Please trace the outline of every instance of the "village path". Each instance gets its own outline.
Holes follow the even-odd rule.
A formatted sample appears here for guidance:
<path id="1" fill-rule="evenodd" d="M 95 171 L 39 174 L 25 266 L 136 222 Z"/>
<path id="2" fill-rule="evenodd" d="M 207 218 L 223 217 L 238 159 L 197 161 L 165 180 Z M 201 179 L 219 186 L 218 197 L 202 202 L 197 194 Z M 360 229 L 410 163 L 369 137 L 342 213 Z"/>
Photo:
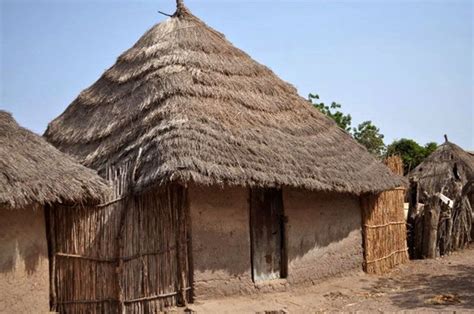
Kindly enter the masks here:
<path id="1" fill-rule="evenodd" d="M 326 312 L 418 312 L 474 312 L 474 244 L 469 249 L 444 257 L 432 260 L 417 260 L 401 266 L 382 276 L 368 275 L 361 272 L 340 278 L 336 278 L 308 287 L 300 287 L 284 292 L 225 298 L 198 302 L 189 308 L 199 313 L 226 313 L 287 312 L 291 313 Z"/>

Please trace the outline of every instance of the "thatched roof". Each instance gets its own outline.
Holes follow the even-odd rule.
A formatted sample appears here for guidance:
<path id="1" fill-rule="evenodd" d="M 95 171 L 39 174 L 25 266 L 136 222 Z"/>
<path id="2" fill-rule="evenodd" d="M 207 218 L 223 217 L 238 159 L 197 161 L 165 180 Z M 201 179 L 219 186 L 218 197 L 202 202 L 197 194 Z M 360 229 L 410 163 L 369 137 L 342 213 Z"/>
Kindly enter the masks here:
<path id="1" fill-rule="evenodd" d="M 441 145 L 419 165 L 408 174 L 408 177 L 417 179 L 419 185 L 423 190 L 429 194 L 439 193 L 451 180 L 457 181 L 463 185 L 469 181 L 474 179 L 474 156 L 473 156 L 455 144 L 447 141 Z"/>
<path id="2" fill-rule="evenodd" d="M 16 208 L 25 207 L 32 205 L 62 202 L 86 203 L 99 201 L 102 195 L 108 188 L 106 182 L 97 175 L 94 171 L 74 162 L 72 158 L 60 152 L 45 140 L 32 132 L 19 126 L 13 118 L 10 113 L 0 110 L 0 207 Z"/>
<path id="3" fill-rule="evenodd" d="M 191 14 L 185 6 L 179 5 L 174 16 L 148 30 L 133 47 L 123 53 L 114 65 L 109 69 L 91 86 L 82 92 L 60 116 L 50 123 L 45 135 L 49 141 L 63 151 L 76 156 L 83 164 L 103 172 L 108 164 L 119 164 L 137 157 L 140 148 L 142 152 L 136 168 L 136 187 L 139 191 L 147 187 L 172 181 L 253 186 L 290 186 L 318 190 L 358 193 L 382 191 L 403 184 L 404 180 L 391 174 L 389 170 L 333 122 L 315 109 L 303 98 L 298 95 L 294 87 L 278 78 L 271 70 L 255 61 L 248 55 L 235 47 L 222 35 Z"/>

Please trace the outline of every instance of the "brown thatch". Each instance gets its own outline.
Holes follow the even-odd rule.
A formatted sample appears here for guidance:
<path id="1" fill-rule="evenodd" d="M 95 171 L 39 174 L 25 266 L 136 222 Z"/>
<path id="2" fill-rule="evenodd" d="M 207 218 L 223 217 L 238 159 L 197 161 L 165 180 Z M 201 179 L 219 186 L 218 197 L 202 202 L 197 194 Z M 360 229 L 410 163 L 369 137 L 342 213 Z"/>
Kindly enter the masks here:
<path id="1" fill-rule="evenodd" d="M 98 201 L 107 189 L 107 183 L 92 170 L 78 164 L 71 158 L 60 152 L 42 138 L 28 130 L 20 127 L 12 117 L 10 113 L 0 110 L 0 207 L 17 208 L 38 204 L 71 202 L 80 203 Z"/>
<path id="2" fill-rule="evenodd" d="M 440 146 L 422 163 L 409 173 L 410 181 L 410 205 L 408 217 L 410 257 L 415 258 L 433 258 L 440 255 L 444 255 L 462 248 L 469 242 L 472 225 L 472 209 L 468 197 L 472 198 L 472 194 L 469 195 L 469 184 L 474 178 L 474 157 L 456 145 L 446 140 L 446 142 Z M 441 201 L 438 192 L 455 202 L 451 206 Z M 420 203 L 425 204 L 420 207 Z"/>
<path id="3" fill-rule="evenodd" d="M 449 186 L 450 181 L 459 182 L 461 188 L 470 180 L 474 180 L 474 157 L 455 144 L 447 141 L 441 145 L 424 161 L 408 174 L 409 178 L 416 179 L 421 193 L 420 198 L 424 195 L 433 195 L 441 192 L 454 199 L 458 195 L 448 195 L 447 191 L 442 190 Z"/>
<path id="4" fill-rule="evenodd" d="M 135 174 L 136 189 L 141 190 L 150 186 L 174 181 L 181 182 L 195 181 L 201 184 L 219 184 L 261 186 L 288 186 L 319 190 L 355 193 L 374 192 L 390 189 L 402 185 L 403 179 L 395 176 L 331 120 L 310 106 L 308 102 L 298 95 L 294 87 L 278 78 L 271 70 L 253 60 L 244 52 L 236 48 L 220 34 L 195 17 L 178 0 L 178 9 L 174 16 L 153 27 L 143 35 L 133 47 L 122 54 L 114 65 L 103 74 L 98 81 L 81 93 L 63 114 L 50 123 L 45 135 L 49 141 L 63 151 L 77 157 L 83 164 L 96 169 L 103 174 L 109 165 L 120 165 L 139 156 Z"/>

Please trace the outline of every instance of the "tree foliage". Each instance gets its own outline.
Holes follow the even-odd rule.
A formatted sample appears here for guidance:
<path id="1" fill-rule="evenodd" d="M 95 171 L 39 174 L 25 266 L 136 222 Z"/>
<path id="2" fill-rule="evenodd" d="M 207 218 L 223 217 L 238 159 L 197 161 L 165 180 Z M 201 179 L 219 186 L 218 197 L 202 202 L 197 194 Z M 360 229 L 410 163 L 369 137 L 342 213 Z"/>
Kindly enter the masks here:
<path id="1" fill-rule="evenodd" d="M 367 148 L 369 152 L 380 158 L 385 156 L 398 155 L 402 158 L 404 165 L 404 170 L 405 174 L 418 165 L 438 147 L 437 143 L 430 142 L 423 146 L 411 139 L 404 138 L 399 140 L 395 140 L 392 144 L 386 146 L 384 142 L 384 135 L 380 133 L 380 129 L 374 125 L 371 121 L 365 121 L 359 124 L 356 128 L 352 128 L 352 118 L 350 114 L 344 114 L 341 110 L 342 106 L 338 103 L 334 102 L 329 106 L 320 101 L 319 95 L 315 94 L 309 94 L 308 99 L 314 107 L 335 121 L 337 125 L 350 134 L 354 139 Z"/>
<path id="2" fill-rule="evenodd" d="M 430 142 L 426 144 L 424 148 L 425 150 L 425 158 L 427 157 L 437 149 L 438 145 L 436 142 Z"/>
<path id="3" fill-rule="evenodd" d="M 315 94 L 309 94 L 308 99 L 314 107 L 335 121 L 338 126 L 350 134 L 356 140 L 361 144 L 366 147 L 368 151 L 379 157 L 381 157 L 385 149 L 385 145 L 383 139 L 384 135 L 380 133 L 380 129 L 373 125 L 371 121 L 365 121 L 359 124 L 357 128 L 351 128 L 352 118 L 350 114 L 345 114 L 340 110 L 342 106 L 334 101 L 329 107 L 322 102 L 319 102 L 319 95 Z"/>
<path id="4" fill-rule="evenodd" d="M 353 135 L 354 139 L 358 141 L 361 144 L 366 147 L 369 152 L 379 157 L 383 156 L 385 149 L 384 139 L 384 135 L 380 133 L 380 129 L 373 125 L 371 121 L 365 121 L 359 124 L 357 128 L 353 128 Z"/>
<path id="5" fill-rule="evenodd" d="M 411 139 L 403 138 L 399 140 L 395 140 L 392 144 L 388 145 L 386 154 L 387 156 L 394 155 L 398 155 L 402 158 L 404 165 L 404 174 L 406 174 L 417 166 L 437 148 L 437 143 L 433 142 L 427 143 L 424 147 Z"/>
<path id="6" fill-rule="evenodd" d="M 339 127 L 350 133 L 351 129 L 352 118 L 350 114 L 345 114 L 339 110 L 342 106 L 336 102 L 332 102 L 331 106 L 327 106 L 322 102 L 318 103 L 319 99 L 320 99 L 318 94 L 312 94 L 310 93 L 308 97 L 309 100 L 314 107 L 335 121 Z"/>

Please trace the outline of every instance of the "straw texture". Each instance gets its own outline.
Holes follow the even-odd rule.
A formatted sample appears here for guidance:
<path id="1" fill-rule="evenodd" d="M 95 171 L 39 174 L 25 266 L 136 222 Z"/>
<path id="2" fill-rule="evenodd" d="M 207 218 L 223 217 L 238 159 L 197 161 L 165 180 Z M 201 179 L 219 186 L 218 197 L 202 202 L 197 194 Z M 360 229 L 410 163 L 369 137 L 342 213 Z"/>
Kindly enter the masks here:
<path id="1" fill-rule="evenodd" d="M 420 188 L 429 195 L 433 195 L 439 192 L 443 192 L 445 188 L 451 180 L 459 181 L 462 185 L 466 184 L 469 180 L 474 180 L 474 156 L 465 151 L 455 144 L 447 141 L 441 145 L 427 158 L 419 165 L 408 174 L 409 177 L 417 179 Z"/>
<path id="2" fill-rule="evenodd" d="M 361 198 L 363 226 L 363 234 L 364 256 L 365 260 L 364 269 L 367 273 L 376 274 L 382 274 L 387 272 L 394 267 L 408 261 L 408 253 L 406 233 L 406 223 L 404 215 L 404 209 L 405 187 L 400 187 L 389 191 L 385 191 L 376 195 L 366 195 Z M 403 175 L 403 163 L 400 157 L 396 156 L 391 156 L 383 161 L 390 168 L 392 172 L 399 175 Z"/>
<path id="3" fill-rule="evenodd" d="M 60 152 L 39 136 L 19 126 L 13 118 L 10 113 L 0 110 L 0 207 L 17 208 L 38 204 L 42 205 L 59 202 L 69 202 L 82 203 L 98 201 L 107 190 L 107 183 L 92 170 L 78 164 L 71 158 Z"/>
<path id="4" fill-rule="evenodd" d="M 170 18 L 147 31 L 132 48 L 123 53 L 114 65 L 103 74 L 93 85 L 82 92 L 63 114 L 50 123 L 45 135 L 50 142 L 61 150 L 76 157 L 85 165 L 97 169 L 103 175 L 109 165 L 119 165 L 137 157 L 140 150 L 135 176 L 135 189 L 140 191 L 151 186 L 174 182 L 196 182 L 202 184 L 222 184 L 269 187 L 282 185 L 317 190 L 358 193 L 383 191 L 404 184 L 403 179 L 393 174 L 331 120 L 310 106 L 308 102 L 298 95 L 295 88 L 277 77 L 274 73 L 228 42 L 223 35 L 212 29 L 190 13 L 180 1 L 176 13 Z"/>
<path id="5" fill-rule="evenodd" d="M 130 184 L 130 168 L 134 164 L 127 164 L 118 169 L 109 169 L 105 178 L 113 183 L 114 189 L 109 198 L 118 201 L 96 207 L 92 206 L 75 208 L 74 215 L 70 215 L 70 206 L 55 206 L 53 210 L 47 210 L 47 216 L 50 222 L 51 276 L 51 310 L 61 313 L 163 313 L 168 306 L 183 305 L 193 300 L 192 281 L 193 272 L 192 264 L 191 232 L 189 218 L 189 205 L 186 188 L 178 185 L 170 185 L 151 190 L 137 197 L 127 197 L 122 199 L 126 194 Z"/>

